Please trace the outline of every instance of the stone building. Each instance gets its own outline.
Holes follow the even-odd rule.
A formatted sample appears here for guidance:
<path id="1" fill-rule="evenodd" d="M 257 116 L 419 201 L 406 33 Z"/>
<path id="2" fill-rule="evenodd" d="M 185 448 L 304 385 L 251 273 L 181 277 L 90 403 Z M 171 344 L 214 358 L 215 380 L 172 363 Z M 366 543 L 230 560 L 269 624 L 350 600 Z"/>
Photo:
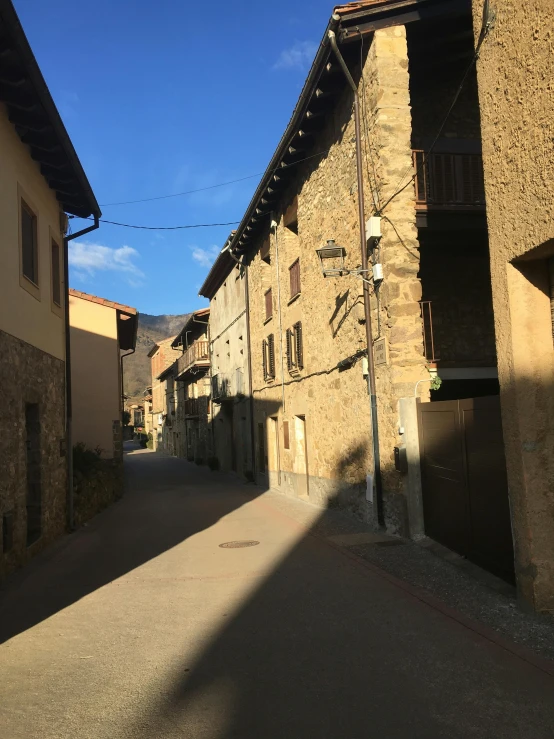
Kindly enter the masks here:
<path id="1" fill-rule="evenodd" d="M 181 331 L 174 339 L 170 346 L 181 354 L 173 365 L 166 371 L 168 405 L 175 420 L 172 438 L 169 443 L 172 455 L 184 457 L 199 464 L 206 464 L 213 456 L 213 446 L 209 328 L 210 308 L 194 311 L 185 323 Z"/>
<path id="2" fill-rule="evenodd" d="M 152 396 L 151 409 L 153 444 L 153 450 L 167 451 L 172 438 L 171 428 L 173 419 L 172 408 L 168 406 L 168 394 L 167 389 L 168 379 L 165 373 L 173 364 L 181 352 L 172 347 L 172 343 L 176 337 L 170 337 L 156 343 L 149 352 L 148 356 L 151 360 L 151 373 L 152 381 L 151 392 Z"/>
<path id="3" fill-rule="evenodd" d="M 214 454 L 222 471 L 235 471 L 251 480 L 253 475 L 252 424 L 252 409 L 249 366 L 251 354 L 248 335 L 246 273 L 231 256 L 225 246 L 215 262 L 200 290 L 200 295 L 210 300 L 210 352 L 211 356 Z"/>
<path id="4" fill-rule="evenodd" d="M 123 389 L 122 364 L 124 357 L 121 352 L 134 352 L 138 325 L 138 314 L 136 309 L 76 290 L 69 289 L 69 306 L 73 416 L 73 444 L 82 443 L 91 450 L 98 449 L 104 459 L 110 459 L 121 462 L 123 457 L 122 434 Z M 135 420 L 136 403 L 128 407 L 132 414 L 131 426 Z"/>
<path id="5" fill-rule="evenodd" d="M 100 216 L 100 210 L 12 6 L 8 0 L 1 0 L 0 7 L 0 259 L 0 382 L 2 389 L 0 451 L 0 577 L 27 561 L 65 530 L 68 513 L 66 370 L 67 266 L 66 213 L 81 217 Z"/>
<path id="6" fill-rule="evenodd" d="M 247 270 L 255 443 L 255 470 L 259 482 L 322 505 L 342 505 L 395 533 L 419 536 L 426 531 L 453 548 L 510 577 L 511 541 L 506 489 L 499 486 L 497 499 L 483 504 L 476 518 L 468 518 L 471 474 L 486 494 L 485 467 L 468 446 L 453 475 L 452 492 L 441 483 L 435 459 L 448 466 L 450 450 L 459 446 L 469 418 L 488 419 L 499 399 L 480 141 L 479 112 L 475 74 L 471 2 L 422 2 L 415 13 L 402 3 L 363 1 L 336 7 L 288 126 L 229 247 Z M 373 435 L 368 389 L 367 316 L 371 318 L 370 355 L 374 363 L 378 435 Z M 331 42 L 335 39 L 357 94 L 360 134 L 356 137 L 354 92 Z M 502 529 L 501 563 L 489 557 L 495 530 Z M 418 423 L 422 434 L 422 467 L 408 464 L 417 455 Z M 365 207 L 360 208 L 359 175 L 365 192 Z M 443 385 L 430 383 L 436 366 Z M 367 224 L 367 242 L 361 251 L 362 228 Z M 372 292 L 365 311 L 364 284 Z M 502 457 L 492 438 L 485 441 L 496 449 L 496 463 Z M 400 415 L 400 400 L 411 414 Z M 479 528 L 479 542 L 471 533 Z M 375 448 L 381 461 L 375 466 Z"/>
<path id="7" fill-rule="evenodd" d="M 554 5 L 548 0 L 525 3 L 510 0 L 490 5 L 490 15 L 484 19 L 489 31 L 482 44 L 477 65 L 494 312 L 503 427 L 515 547 L 516 574 L 519 592 L 523 600 L 538 611 L 554 611 L 554 352 L 553 340 L 554 312 L 554 204 L 552 177 L 554 169 L 554 115 L 552 30 L 554 26 Z M 476 45 L 482 33 L 483 2 L 473 2 Z"/>

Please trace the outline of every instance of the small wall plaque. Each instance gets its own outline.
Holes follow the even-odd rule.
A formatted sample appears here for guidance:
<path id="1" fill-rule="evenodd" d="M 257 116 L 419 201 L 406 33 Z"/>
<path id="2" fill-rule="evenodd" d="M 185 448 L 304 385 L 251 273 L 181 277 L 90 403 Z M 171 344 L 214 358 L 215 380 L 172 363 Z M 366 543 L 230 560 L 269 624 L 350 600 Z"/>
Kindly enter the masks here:
<path id="1" fill-rule="evenodd" d="M 374 360 L 376 366 L 383 365 L 387 365 L 387 353 L 386 338 L 382 337 L 374 342 Z"/>

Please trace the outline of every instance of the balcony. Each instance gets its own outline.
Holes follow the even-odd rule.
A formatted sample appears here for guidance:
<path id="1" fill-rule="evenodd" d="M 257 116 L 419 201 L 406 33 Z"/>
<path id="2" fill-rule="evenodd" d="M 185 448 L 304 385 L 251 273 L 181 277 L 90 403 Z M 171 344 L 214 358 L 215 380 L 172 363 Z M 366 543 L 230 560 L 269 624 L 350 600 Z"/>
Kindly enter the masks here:
<path id="1" fill-rule="evenodd" d="M 185 417 L 199 417 L 199 398 L 190 398 L 185 400 L 184 407 L 184 411 Z"/>
<path id="2" fill-rule="evenodd" d="M 196 341 L 177 359 L 177 376 L 179 377 L 194 368 L 208 368 L 210 364 L 209 355 L 209 341 Z"/>
<path id="3" fill-rule="evenodd" d="M 423 150 L 413 150 L 413 162 L 416 173 L 415 182 L 417 210 L 483 211 L 485 207 L 485 196 L 482 159 L 481 154 L 433 153 L 426 158 Z"/>

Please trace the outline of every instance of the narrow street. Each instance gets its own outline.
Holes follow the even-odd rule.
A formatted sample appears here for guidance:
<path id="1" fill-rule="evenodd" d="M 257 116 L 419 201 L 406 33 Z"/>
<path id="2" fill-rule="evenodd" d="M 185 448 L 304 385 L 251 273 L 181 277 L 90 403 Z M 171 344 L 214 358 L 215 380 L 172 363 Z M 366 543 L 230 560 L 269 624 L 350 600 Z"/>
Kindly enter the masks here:
<path id="1" fill-rule="evenodd" d="M 0 611 L 0 736 L 4 739 L 147 739 L 187 737 L 197 739 L 322 739 L 486 737 L 545 739 L 554 735 L 554 676 L 434 607 L 349 553 L 321 510 L 180 460 L 133 448 L 126 454 L 127 490 L 125 497 L 15 576 L 6 586 Z M 222 543 L 248 540 L 260 542 L 248 548 L 221 548 Z"/>

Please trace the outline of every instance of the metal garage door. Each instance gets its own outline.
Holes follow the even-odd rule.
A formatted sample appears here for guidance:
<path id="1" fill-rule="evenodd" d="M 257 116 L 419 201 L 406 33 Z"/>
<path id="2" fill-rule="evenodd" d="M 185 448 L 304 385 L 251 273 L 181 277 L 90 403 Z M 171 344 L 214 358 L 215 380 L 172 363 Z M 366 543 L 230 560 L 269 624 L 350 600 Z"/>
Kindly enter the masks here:
<path id="1" fill-rule="evenodd" d="M 513 552 L 505 461 L 499 398 L 496 396 L 419 404 L 419 427 L 424 513 L 426 534 L 430 537 L 504 578 L 513 580 Z"/>

